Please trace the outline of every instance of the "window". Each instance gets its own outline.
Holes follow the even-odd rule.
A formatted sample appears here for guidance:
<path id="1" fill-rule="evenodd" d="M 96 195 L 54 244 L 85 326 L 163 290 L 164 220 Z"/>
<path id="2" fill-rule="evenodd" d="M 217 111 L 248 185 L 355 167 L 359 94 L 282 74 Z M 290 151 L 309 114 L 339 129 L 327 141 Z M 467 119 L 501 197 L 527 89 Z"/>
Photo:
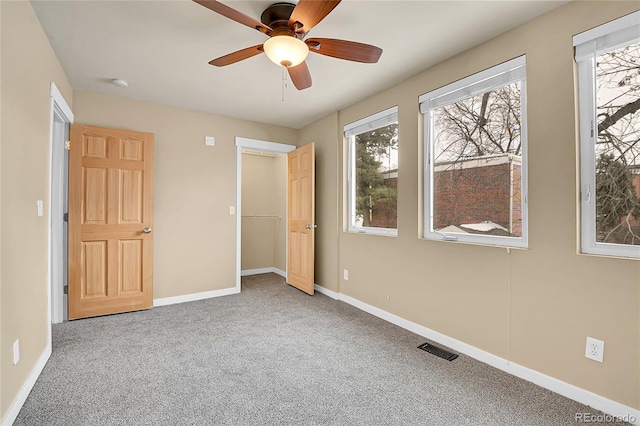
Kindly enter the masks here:
<path id="1" fill-rule="evenodd" d="M 398 107 L 393 107 L 345 126 L 344 130 L 348 145 L 348 199 L 349 231 L 393 235 L 397 235 L 397 199 L 398 177 Z"/>
<path id="2" fill-rule="evenodd" d="M 525 57 L 521 56 L 423 95 L 419 98 L 421 111 L 424 117 L 425 169 L 424 224 L 425 238 L 430 239 L 467 242 L 518 247 L 527 247 L 527 213 L 525 81 Z"/>
<path id="3" fill-rule="evenodd" d="M 640 11 L 574 36 L 575 58 L 578 64 L 578 73 L 581 202 L 581 251 L 585 253 L 640 258 L 640 18 Z"/>

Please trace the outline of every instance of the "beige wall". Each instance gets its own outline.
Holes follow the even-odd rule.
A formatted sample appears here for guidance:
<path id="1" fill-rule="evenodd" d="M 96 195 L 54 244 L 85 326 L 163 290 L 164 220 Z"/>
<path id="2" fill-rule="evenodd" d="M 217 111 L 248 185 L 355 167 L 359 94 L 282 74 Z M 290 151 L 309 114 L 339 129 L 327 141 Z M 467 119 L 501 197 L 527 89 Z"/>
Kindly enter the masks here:
<path id="1" fill-rule="evenodd" d="M 47 346 L 48 319 L 47 293 L 49 189 L 50 81 L 54 81 L 69 105 L 72 100 L 72 89 L 28 1 L 14 2 L 1 1 L 0 5 L 1 15 L 1 113 L 0 178 L 2 203 L 0 207 L 1 257 L 0 348 L 0 418 L 4 418 L 23 384 Z M 16 339 L 20 339 L 20 362 L 13 366 L 12 345 Z M 43 217 L 36 216 L 36 200 L 44 200 L 45 212 Z"/>
<path id="2" fill-rule="evenodd" d="M 287 247 L 286 242 L 287 237 L 286 232 L 287 198 L 287 176 L 288 156 L 281 154 L 275 159 L 274 166 L 274 181 L 276 185 L 276 189 L 274 193 L 277 215 L 283 219 L 279 221 L 276 233 L 274 252 L 274 264 L 275 268 L 286 272 L 287 265 L 286 264 L 287 255 L 286 250 Z"/>
<path id="3" fill-rule="evenodd" d="M 298 131 L 291 129 L 149 103 L 79 91 L 74 91 L 74 111 L 77 123 L 150 132 L 155 134 L 154 227 L 154 298 L 163 298 L 235 287 L 235 216 L 229 215 L 229 206 L 235 205 L 236 190 L 235 157 L 236 153 L 235 136 L 292 144 L 297 142 Z M 204 146 L 204 135 L 215 137 L 215 147 Z"/>
<path id="4" fill-rule="evenodd" d="M 287 190 L 286 175 L 287 168 L 286 155 L 268 154 L 264 156 L 257 154 L 242 154 L 242 225 L 241 270 L 248 270 L 274 267 L 285 272 L 285 256 L 286 194 Z"/>
<path id="5" fill-rule="evenodd" d="M 338 291 L 337 283 L 338 277 L 338 199 L 337 195 L 338 185 L 338 161 L 337 156 L 340 145 L 335 142 L 339 134 L 338 127 L 338 113 L 334 113 L 302 129 L 300 133 L 300 145 L 316 141 L 316 179 L 315 222 L 318 226 L 315 237 L 315 283 L 334 291 Z"/>
<path id="6" fill-rule="evenodd" d="M 399 216 L 397 237 L 372 236 L 345 232 L 344 155 L 342 136 L 337 137 L 333 114 L 301 130 L 301 143 L 315 140 L 318 152 L 318 173 L 316 213 L 319 218 L 339 218 L 339 224 L 318 227 L 319 284 L 340 292 L 503 358 L 634 408 L 640 408 L 640 261 L 577 255 L 576 126 L 574 88 L 573 35 L 638 9 L 638 2 L 573 2 L 522 26 L 424 71 L 398 85 L 339 112 L 338 128 L 388 107 L 399 105 Z M 511 250 L 501 248 L 419 239 L 421 217 L 421 136 L 418 97 L 424 93 L 522 54 L 527 54 L 529 164 L 529 250 Z M 601 364 L 584 358 L 585 339 L 588 335 L 605 341 L 605 362 Z M 337 252 L 337 272 L 329 259 L 331 251 Z M 349 269 L 349 281 L 342 280 L 342 269 Z M 338 229 L 338 245 L 331 243 Z"/>

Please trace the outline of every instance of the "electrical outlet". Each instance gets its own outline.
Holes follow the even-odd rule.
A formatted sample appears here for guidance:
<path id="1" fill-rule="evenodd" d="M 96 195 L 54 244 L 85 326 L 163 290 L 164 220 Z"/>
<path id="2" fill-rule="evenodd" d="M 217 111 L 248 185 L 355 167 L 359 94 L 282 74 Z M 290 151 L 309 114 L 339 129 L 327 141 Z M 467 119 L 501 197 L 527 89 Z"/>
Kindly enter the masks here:
<path id="1" fill-rule="evenodd" d="M 603 341 L 589 337 L 587 337 L 586 342 L 585 357 L 599 362 L 603 362 L 604 346 L 604 341 Z"/>
<path id="2" fill-rule="evenodd" d="M 19 362 L 20 358 L 20 352 L 19 343 L 19 339 L 13 343 L 13 364 L 15 365 Z"/>
<path id="3" fill-rule="evenodd" d="M 345 281 L 348 281 L 349 279 L 349 271 L 346 269 L 344 269 L 343 272 L 343 277 Z"/>

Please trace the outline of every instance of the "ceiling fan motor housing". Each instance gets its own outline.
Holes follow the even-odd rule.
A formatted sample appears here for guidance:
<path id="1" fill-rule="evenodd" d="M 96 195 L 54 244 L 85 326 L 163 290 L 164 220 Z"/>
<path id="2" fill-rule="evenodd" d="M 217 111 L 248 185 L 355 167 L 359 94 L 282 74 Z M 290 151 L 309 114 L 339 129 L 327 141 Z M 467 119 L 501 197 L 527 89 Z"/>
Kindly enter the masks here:
<path id="1" fill-rule="evenodd" d="M 271 36 L 280 35 L 290 35 L 299 38 L 303 38 L 290 29 L 288 25 L 290 17 L 296 5 L 288 2 L 277 2 L 266 8 L 261 15 L 261 22 L 274 30 Z"/>

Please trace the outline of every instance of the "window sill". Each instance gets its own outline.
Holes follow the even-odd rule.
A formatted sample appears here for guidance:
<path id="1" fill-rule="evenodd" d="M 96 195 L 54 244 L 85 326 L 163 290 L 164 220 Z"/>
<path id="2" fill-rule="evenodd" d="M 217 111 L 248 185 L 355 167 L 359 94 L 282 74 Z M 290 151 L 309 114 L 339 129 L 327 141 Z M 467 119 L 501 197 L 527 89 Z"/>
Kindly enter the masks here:
<path id="1" fill-rule="evenodd" d="M 490 247 L 502 249 L 506 249 L 509 253 L 511 249 L 518 250 L 528 251 L 529 249 L 527 242 L 521 242 L 517 244 L 507 244 L 499 242 L 475 241 L 457 238 L 454 240 L 455 236 L 449 236 L 445 237 L 440 235 L 435 236 L 430 236 L 420 237 L 421 240 L 439 242 L 461 244 L 478 246 L 485 247 Z"/>
<path id="2" fill-rule="evenodd" d="M 388 237 L 397 237 L 398 234 L 397 229 L 373 228 L 350 228 L 345 232 L 352 234 L 368 235 L 372 235 Z"/>
<path id="3" fill-rule="evenodd" d="M 613 259 L 623 260 L 638 261 L 640 260 L 640 254 L 636 255 L 628 255 L 624 253 L 609 252 L 608 250 L 604 249 L 591 248 L 586 250 L 581 248 L 577 252 L 578 255 L 604 258 Z"/>

